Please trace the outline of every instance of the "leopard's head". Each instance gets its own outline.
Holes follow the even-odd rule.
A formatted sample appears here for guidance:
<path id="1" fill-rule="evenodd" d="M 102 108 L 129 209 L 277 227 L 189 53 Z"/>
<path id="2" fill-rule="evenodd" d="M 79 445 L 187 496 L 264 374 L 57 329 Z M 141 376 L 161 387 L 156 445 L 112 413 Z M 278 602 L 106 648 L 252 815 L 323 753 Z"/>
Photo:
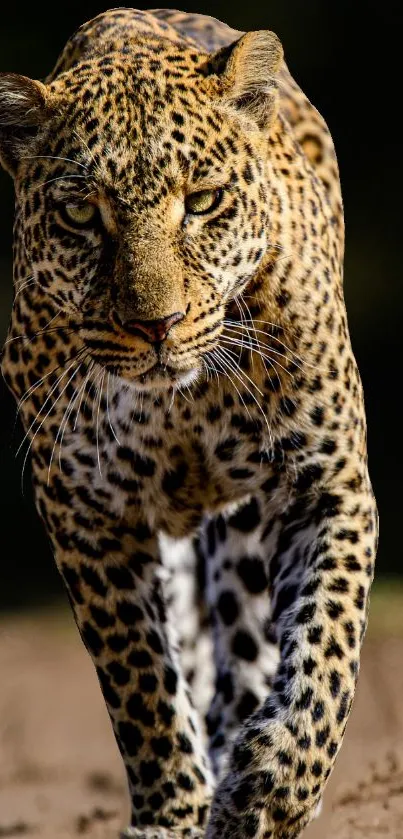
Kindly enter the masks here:
<path id="1" fill-rule="evenodd" d="M 46 84 L 13 74 L 0 75 L 0 154 L 4 167 L 14 176 L 21 235 L 18 279 L 32 278 L 63 312 L 95 360 L 140 388 L 169 387 L 193 381 L 203 369 L 206 354 L 214 348 L 222 330 L 226 309 L 256 274 L 268 248 L 271 229 L 267 148 L 269 132 L 277 113 L 276 73 L 282 61 L 282 48 L 273 32 L 249 33 L 213 56 L 152 36 L 112 42 L 99 56 L 90 52 Z"/>

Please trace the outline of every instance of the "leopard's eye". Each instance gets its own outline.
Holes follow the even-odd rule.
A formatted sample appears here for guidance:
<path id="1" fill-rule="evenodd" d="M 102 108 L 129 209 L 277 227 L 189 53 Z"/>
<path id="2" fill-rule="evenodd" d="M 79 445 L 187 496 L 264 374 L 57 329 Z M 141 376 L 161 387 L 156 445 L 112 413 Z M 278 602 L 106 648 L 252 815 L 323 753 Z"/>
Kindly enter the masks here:
<path id="1" fill-rule="evenodd" d="M 97 208 L 92 204 L 83 202 L 79 203 L 72 203 L 64 204 L 59 210 L 67 223 L 71 226 L 81 228 L 90 227 L 93 225 L 97 212 Z"/>
<path id="2" fill-rule="evenodd" d="M 186 213 L 194 215 L 201 215 L 213 211 L 219 204 L 222 197 L 222 189 L 216 189 L 214 190 L 204 190 L 192 193 L 187 196 L 186 195 L 185 204 Z"/>

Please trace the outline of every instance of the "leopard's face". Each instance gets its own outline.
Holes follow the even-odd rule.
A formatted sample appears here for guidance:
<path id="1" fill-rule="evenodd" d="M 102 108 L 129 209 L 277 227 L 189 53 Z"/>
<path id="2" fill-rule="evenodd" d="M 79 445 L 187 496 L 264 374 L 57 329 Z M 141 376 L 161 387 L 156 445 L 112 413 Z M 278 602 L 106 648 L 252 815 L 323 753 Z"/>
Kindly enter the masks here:
<path id="1" fill-rule="evenodd" d="M 267 248 L 270 227 L 265 136 L 255 126 L 214 99 L 215 78 L 205 74 L 206 56 L 171 44 L 156 53 L 138 48 L 128 59 L 120 53 L 79 64 L 48 86 L 53 112 L 30 156 L 22 161 L 17 182 L 17 195 L 22 215 L 27 271 L 70 319 L 72 328 L 78 332 L 90 355 L 110 371 L 125 378 L 142 388 L 188 383 L 203 370 L 205 355 L 216 346 L 229 302 L 244 289 L 257 270 Z M 150 341 L 138 325 L 161 320 L 175 314 L 176 318 L 164 340 Z"/>

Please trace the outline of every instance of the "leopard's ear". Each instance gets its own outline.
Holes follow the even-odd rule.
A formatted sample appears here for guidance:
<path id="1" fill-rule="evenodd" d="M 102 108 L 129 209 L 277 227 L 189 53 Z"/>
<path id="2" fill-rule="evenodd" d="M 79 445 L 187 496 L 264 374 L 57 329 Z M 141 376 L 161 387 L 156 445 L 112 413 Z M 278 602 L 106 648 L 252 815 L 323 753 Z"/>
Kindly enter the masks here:
<path id="1" fill-rule="evenodd" d="M 19 160 L 29 152 L 30 141 L 35 137 L 48 116 L 48 92 L 46 86 L 40 82 L 32 80 L 24 76 L 10 73 L 0 73 L 0 161 L 5 169 L 13 176 L 17 173 Z"/>
<path id="2" fill-rule="evenodd" d="M 230 105 L 255 121 L 261 129 L 268 128 L 275 118 L 278 106 L 278 87 L 276 77 L 283 60 L 283 49 L 277 36 L 272 31 L 263 30 L 247 33 L 230 45 L 222 49 L 210 57 L 209 70 L 220 78 L 222 89 L 222 99 Z"/>

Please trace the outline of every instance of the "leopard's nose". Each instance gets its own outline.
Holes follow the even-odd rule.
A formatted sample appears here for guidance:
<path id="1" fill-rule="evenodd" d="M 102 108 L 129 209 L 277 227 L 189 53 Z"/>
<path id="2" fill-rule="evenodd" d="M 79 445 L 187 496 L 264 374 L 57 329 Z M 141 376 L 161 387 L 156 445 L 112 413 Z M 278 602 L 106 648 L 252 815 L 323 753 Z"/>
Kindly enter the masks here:
<path id="1" fill-rule="evenodd" d="M 140 337 L 149 343 L 159 343 L 165 340 L 172 327 L 183 319 L 185 315 L 181 312 L 176 312 L 166 317 L 153 320 L 130 319 L 124 320 L 114 312 L 114 318 L 123 329 L 129 333 Z"/>

